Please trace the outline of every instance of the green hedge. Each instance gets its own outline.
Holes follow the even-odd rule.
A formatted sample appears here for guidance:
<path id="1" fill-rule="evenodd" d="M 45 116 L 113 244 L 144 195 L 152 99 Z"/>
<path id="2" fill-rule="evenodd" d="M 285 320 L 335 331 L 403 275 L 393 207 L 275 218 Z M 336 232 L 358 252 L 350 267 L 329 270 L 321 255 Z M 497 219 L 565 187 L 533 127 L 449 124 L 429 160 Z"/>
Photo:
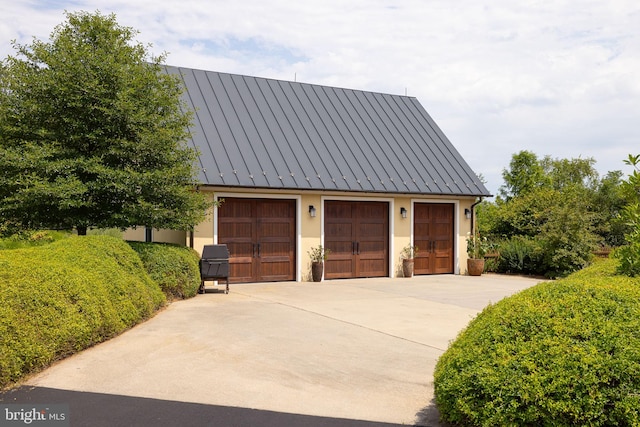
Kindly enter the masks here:
<path id="1" fill-rule="evenodd" d="M 559 281 L 542 283 L 487 308 L 470 323 L 438 361 L 434 374 L 436 401 L 443 420 L 457 425 L 472 426 L 573 426 L 640 425 L 640 280 L 615 274 L 616 263 L 612 260 L 605 260 Z"/>
<path id="2" fill-rule="evenodd" d="M 153 314 L 166 301 L 163 293 L 146 272 L 138 256 L 124 241 L 108 236 L 75 236 L 40 247 L 0 251 L 0 388 L 20 379 L 24 375 L 47 366 L 53 361 L 114 336 Z"/>
<path id="3" fill-rule="evenodd" d="M 0 238 L 0 250 L 11 249 L 19 249 L 45 245 L 52 243 L 52 242 L 70 237 L 71 233 L 67 231 L 37 230 L 39 231 L 26 231 L 4 238 Z"/>
<path id="4" fill-rule="evenodd" d="M 199 256 L 197 252 L 190 248 L 170 244 L 156 243 L 128 242 L 138 254 L 151 278 L 158 283 L 168 298 L 189 298 L 196 295 L 201 282 L 199 268 Z"/>

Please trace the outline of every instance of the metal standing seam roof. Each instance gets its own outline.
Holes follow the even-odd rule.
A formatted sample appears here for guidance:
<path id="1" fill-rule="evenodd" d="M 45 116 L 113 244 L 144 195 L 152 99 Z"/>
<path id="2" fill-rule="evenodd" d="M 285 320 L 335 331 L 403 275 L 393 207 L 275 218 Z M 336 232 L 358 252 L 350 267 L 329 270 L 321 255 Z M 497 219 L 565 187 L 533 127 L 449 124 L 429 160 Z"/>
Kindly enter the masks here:
<path id="1" fill-rule="evenodd" d="M 185 68 L 166 66 L 166 71 L 180 76 L 186 88 L 182 98 L 194 112 L 190 143 L 199 150 L 199 180 L 202 185 L 230 187 L 396 193 L 428 195 L 488 196 L 489 192 L 421 105 L 414 97 L 378 93 Z"/>

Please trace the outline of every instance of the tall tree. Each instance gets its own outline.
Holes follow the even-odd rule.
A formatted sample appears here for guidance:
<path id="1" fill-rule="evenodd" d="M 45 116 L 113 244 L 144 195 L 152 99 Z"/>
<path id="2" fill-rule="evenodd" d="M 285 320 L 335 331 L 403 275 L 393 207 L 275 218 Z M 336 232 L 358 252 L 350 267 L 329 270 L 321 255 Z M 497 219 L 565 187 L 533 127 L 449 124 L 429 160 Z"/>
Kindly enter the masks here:
<path id="1" fill-rule="evenodd" d="M 25 228 L 77 229 L 81 235 L 90 227 L 125 227 L 141 225 L 157 228 L 189 229 L 202 220 L 206 207 L 205 196 L 195 191 L 195 162 L 197 153 L 186 144 L 191 117 L 180 101 L 182 87 L 178 79 L 163 72 L 161 65 L 166 55 L 152 56 L 146 46 L 134 41 L 137 31 L 117 24 L 115 15 L 81 12 L 66 14 L 67 20 L 55 28 L 47 42 L 35 39 L 28 45 L 12 44 L 18 54 L 5 58 L 0 66 L 0 222 L 12 223 Z"/>
<path id="2" fill-rule="evenodd" d="M 535 153 L 524 150 L 513 155 L 508 169 L 503 169 L 502 173 L 504 184 L 499 190 L 501 197 L 508 200 L 513 197 L 518 197 L 546 183 L 547 177 L 543 167 Z"/>
<path id="3" fill-rule="evenodd" d="M 541 163 L 544 172 L 548 177 L 548 182 L 554 189 L 561 190 L 570 186 L 575 186 L 593 189 L 597 187 L 599 175 L 594 166 L 596 162 L 593 158 L 554 159 L 549 156 L 545 156 Z"/>

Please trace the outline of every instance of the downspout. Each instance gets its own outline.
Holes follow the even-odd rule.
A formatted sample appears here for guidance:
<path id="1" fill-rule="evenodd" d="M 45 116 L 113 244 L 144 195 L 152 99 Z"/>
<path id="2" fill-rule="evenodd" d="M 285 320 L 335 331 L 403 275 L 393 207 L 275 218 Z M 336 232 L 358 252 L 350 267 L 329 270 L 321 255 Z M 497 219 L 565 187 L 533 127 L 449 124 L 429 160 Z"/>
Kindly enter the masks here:
<path id="1" fill-rule="evenodd" d="M 474 208 L 484 200 L 481 196 L 478 201 L 472 204 L 470 208 L 471 212 L 471 228 L 470 232 L 472 237 L 475 233 L 475 212 Z"/>

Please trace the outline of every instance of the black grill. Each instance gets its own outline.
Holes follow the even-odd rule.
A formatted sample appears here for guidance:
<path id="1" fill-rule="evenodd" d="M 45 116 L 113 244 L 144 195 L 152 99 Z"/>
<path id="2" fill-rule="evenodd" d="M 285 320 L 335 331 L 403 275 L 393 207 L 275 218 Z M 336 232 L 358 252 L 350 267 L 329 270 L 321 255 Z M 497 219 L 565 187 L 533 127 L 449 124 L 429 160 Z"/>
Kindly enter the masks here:
<path id="1" fill-rule="evenodd" d="M 226 244 L 222 244 L 218 245 L 204 245 L 200 263 L 201 285 L 199 291 L 200 293 L 204 293 L 204 282 L 208 280 L 217 280 L 226 279 L 226 288 L 225 293 L 229 293 L 229 252 Z"/>

